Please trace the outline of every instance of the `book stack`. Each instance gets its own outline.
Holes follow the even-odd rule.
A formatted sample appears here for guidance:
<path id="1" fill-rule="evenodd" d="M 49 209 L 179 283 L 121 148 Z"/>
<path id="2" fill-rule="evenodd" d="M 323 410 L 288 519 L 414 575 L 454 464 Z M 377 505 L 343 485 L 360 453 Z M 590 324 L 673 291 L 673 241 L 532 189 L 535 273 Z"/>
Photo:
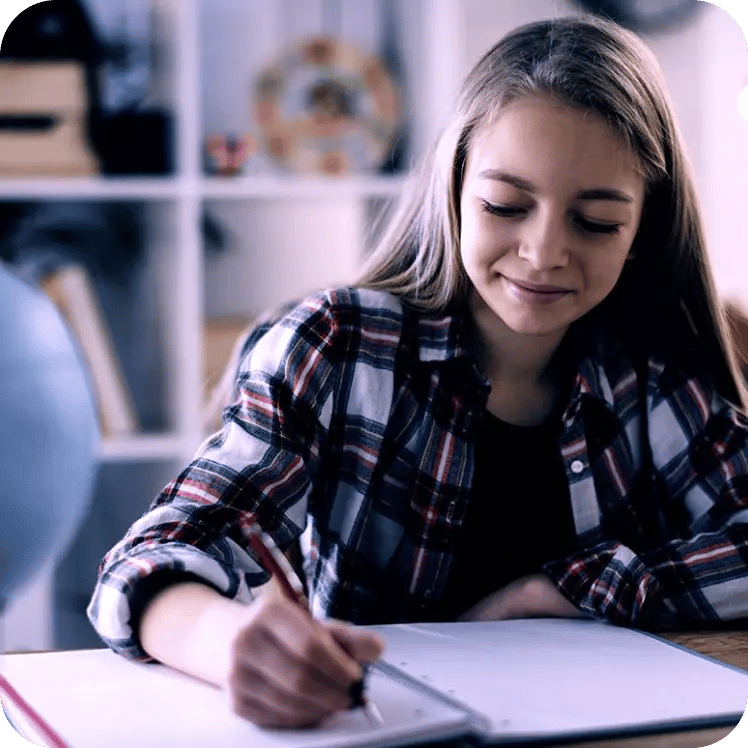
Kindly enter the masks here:
<path id="1" fill-rule="evenodd" d="M 62 314 L 78 343 L 88 368 L 97 404 L 102 434 L 110 437 L 131 435 L 139 430 L 139 423 L 131 392 L 124 376 L 120 360 L 114 345 L 110 329 L 103 313 L 97 293 L 87 270 L 79 264 L 70 264 L 59 267 L 42 279 L 41 286 Z"/>

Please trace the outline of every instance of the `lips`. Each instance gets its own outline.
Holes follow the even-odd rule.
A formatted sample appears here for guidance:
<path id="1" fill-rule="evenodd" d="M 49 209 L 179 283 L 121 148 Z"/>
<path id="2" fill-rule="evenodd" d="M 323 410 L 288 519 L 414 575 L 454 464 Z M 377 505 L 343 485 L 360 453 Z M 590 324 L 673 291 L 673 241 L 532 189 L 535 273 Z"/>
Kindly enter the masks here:
<path id="1" fill-rule="evenodd" d="M 516 280 L 503 276 L 508 286 L 510 293 L 519 300 L 526 303 L 541 304 L 545 304 L 552 303 L 574 292 L 570 289 L 556 285 L 542 284 L 537 284 L 522 280 Z"/>
<path id="2" fill-rule="evenodd" d="M 570 289 L 563 287 L 551 285 L 544 285 L 536 284 L 525 281 L 520 281 L 507 278 L 508 281 L 521 289 L 542 294 L 557 294 L 570 292 Z"/>

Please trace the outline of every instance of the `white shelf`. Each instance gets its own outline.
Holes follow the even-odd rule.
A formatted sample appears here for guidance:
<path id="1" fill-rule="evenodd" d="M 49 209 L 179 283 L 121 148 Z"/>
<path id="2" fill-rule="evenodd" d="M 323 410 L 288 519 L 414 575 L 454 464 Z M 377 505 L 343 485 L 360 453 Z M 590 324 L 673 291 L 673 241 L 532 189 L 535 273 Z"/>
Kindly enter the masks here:
<path id="1" fill-rule="evenodd" d="M 307 177 L 263 175 L 240 177 L 209 177 L 203 180 L 200 186 L 200 191 L 203 197 L 213 199 L 245 199 L 311 197 L 334 197 L 339 196 L 369 198 L 393 198 L 401 191 L 405 178 L 401 176 L 357 176 L 335 177 Z"/>
<path id="2" fill-rule="evenodd" d="M 182 191 L 180 181 L 174 178 L 161 177 L 145 178 L 114 178 L 94 177 L 90 178 L 56 177 L 40 177 L 19 179 L 0 179 L 0 199 L 13 200 L 79 199 L 102 200 L 116 199 L 127 200 L 165 200 L 177 198 Z"/>
<path id="3" fill-rule="evenodd" d="M 178 434 L 160 433 L 140 434 L 127 437 L 107 438 L 103 439 L 100 445 L 99 457 L 101 461 L 106 463 L 121 462 L 177 460 L 182 461 L 188 455 L 193 453 L 197 445 L 198 437 L 188 438 Z"/>
<path id="4" fill-rule="evenodd" d="M 217 200 L 310 197 L 330 197 L 341 196 L 367 198 L 394 198 L 403 187 L 405 176 L 300 177 L 280 175 L 189 178 L 162 177 L 144 178 L 112 178 L 108 177 L 78 178 L 51 177 L 18 179 L 0 179 L 0 199 L 15 200 L 59 200 L 76 199 L 99 200 L 177 200 L 183 197 Z"/>

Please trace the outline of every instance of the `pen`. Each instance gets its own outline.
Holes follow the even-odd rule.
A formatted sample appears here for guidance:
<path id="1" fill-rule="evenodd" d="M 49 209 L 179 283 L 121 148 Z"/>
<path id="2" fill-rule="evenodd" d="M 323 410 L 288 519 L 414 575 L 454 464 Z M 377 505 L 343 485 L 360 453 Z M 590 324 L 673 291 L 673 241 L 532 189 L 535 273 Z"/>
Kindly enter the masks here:
<path id="1" fill-rule="evenodd" d="M 277 580 L 287 597 L 301 606 L 309 613 L 309 608 L 303 584 L 286 557 L 277 546 L 270 535 L 264 531 L 255 523 L 250 529 L 248 540 L 251 547 L 256 553 L 265 569 Z M 351 704 L 353 708 L 362 707 L 371 725 L 381 727 L 384 723 L 377 707 L 368 699 L 364 696 L 365 684 L 363 678 L 350 687 Z"/>
<path id="2" fill-rule="evenodd" d="M 8 698 L 9 702 L 14 704 L 34 729 L 48 744 L 52 748 L 68 748 L 67 744 L 58 735 L 45 721 L 21 696 L 6 679 L 0 673 L 0 693 Z"/>

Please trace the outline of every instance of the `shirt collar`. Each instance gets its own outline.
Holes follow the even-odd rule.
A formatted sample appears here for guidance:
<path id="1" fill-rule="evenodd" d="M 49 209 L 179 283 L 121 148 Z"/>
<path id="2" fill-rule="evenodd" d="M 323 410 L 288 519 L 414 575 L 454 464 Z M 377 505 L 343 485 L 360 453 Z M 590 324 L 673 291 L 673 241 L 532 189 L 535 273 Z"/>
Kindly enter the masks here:
<path id="1" fill-rule="evenodd" d="M 477 349 L 469 319 L 465 313 L 441 312 L 420 314 L 418 321 L 418 347 L 420 360 L 424 362 L 444 362 L 467 356 L 475 357 Z"/>
<path id="2" fill-rule="evenodd" d="M 599 326 L 595 325 L 584 329 L 581 333 L 586 338 L 584 342 L 569 400 L 564 416 L 565 420 L 572 418 L 578 411 L 583 398 L 590 397 L 598 401 L 611 410 L 615 409 L 615 398 L 611 381 L 617 381 L 623 372 L 617 370 L 626 368 L 626 373 L 631 373 L 631 367 L 619 341 Z"/>
<path id="3" fill-rule="evenodd" d="M 611 409 L 616 406 L 607 364 L 614 359 L 619 367 L 626 361 L 622 348 L 615 338 L 598 324 L 581 324 L 572 332 L 574 339 L 571 344 L 576 347 L 580 357 L 567 406 L 564 413 L 564 419 L 572 418 L 577 412 L 584 396 L 592 397 Z M 471 320 L 465 312 L 440 312 L 436 313 L 420 313 L 418 320 L 418 335 L 419 359 L 424 362 L 444 362 L 466 357 L 475 359 L 477 355 L 477 344 Z"/>

